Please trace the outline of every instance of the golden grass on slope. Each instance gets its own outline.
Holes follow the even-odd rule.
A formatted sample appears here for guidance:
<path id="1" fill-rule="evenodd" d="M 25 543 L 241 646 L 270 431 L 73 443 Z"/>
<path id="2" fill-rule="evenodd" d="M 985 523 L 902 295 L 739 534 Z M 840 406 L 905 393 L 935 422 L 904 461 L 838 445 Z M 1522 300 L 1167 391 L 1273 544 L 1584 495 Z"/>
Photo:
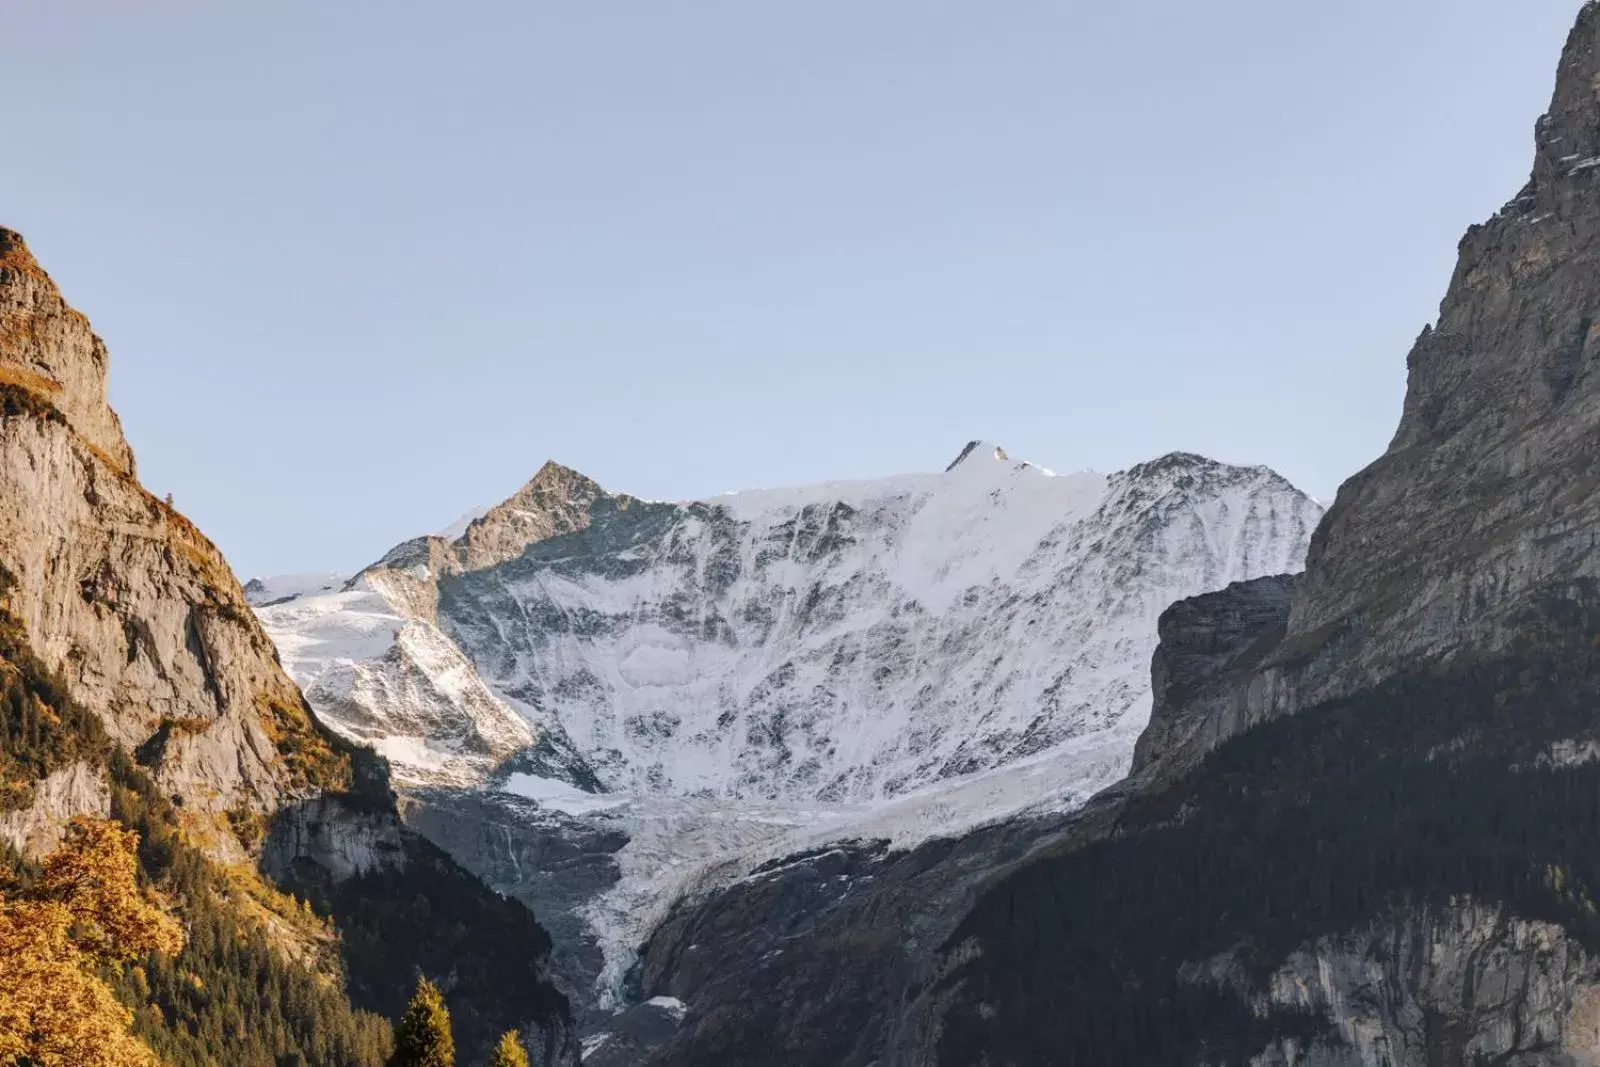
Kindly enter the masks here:
<path id="1" fill-rule="evenodd" d="M 13 385 L 52 399 L 62 391 L 62 384 L 43 374 L 24 367 L 16 366 L 0 365 L 0 385 Z"/>

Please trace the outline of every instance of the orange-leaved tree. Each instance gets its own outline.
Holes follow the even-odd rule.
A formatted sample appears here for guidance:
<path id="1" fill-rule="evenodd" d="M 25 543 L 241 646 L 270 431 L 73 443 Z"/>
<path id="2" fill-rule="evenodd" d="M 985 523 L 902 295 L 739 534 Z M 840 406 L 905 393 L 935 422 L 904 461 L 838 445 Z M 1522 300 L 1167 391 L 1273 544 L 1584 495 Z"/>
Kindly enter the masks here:
<path id="1" fill-rule="evenodd" d="M 183 943 L 178 925 L 138 886 L 136 857 L 137 835 L 110 821 L 81 817 L 70 823 L 64 844 L 45 860 L 42 877 L 28 890 L 11 889 L 0 901 L 0 1052 L 0 1064 L 25 1063 L 45 1067 L 156 1067 L 156 1058 L 129 1030 L 133 1014 L 121 1005 L 97 972 L 101 964 L 123 962 L 154 952 L 176 953 Z"/>

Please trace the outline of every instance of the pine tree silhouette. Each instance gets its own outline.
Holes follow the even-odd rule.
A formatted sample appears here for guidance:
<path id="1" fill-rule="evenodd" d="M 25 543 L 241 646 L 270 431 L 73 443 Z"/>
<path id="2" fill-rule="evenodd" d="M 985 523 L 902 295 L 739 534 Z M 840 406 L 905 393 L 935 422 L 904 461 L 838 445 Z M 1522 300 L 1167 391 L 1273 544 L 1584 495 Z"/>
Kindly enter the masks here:
<path id="1" fill-rule="evenodd" d="M 454 1067 L 455 1055 L 449 1013 L 439 989 L 423 975 L 418 981 L 416 992 L 396 1030 L 395 1052 L 390 1067 Z"/>

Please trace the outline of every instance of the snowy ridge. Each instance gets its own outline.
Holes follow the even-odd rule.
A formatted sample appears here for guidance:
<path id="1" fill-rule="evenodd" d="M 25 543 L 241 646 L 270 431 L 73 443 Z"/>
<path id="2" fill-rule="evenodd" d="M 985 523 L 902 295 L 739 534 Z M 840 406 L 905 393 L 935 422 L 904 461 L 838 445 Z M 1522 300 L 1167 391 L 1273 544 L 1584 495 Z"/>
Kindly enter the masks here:
<path id="1" fill-rule="evenodd" d="M 1159 614 L 1174 601 L 1253 577 L 1299 570 L 1322 508 L 1273 472 L 1177 453 L 1118 474 L 1053 474 L 975 442 L 946 472 L 735 493 L 702 502 L 660 503 L 609 494 L 574 472 L 550 464 L 507 506 L 485 512 L 456 539 L 407 542 L 341 591 L 261 607 L 263 620 L 318 713 L 336 729 L 389 755 L 400 783 L 497 787 L 532 799 L 556 816 L 624 827 L 631 841 L 617 856 L 623 880 L 582 912 L 606 951 L 601 1000 L 615 999 L 637 946 L 676 896 L 805 849 L 862 837 L 905 845 L 1029 811 L 1067 811 L 1125 775 L 1150 707 L 1149 672 Z"/>
<path id="2" fill-rule="evenodd" d="M 505 759 L 535 743 L 534 730 L 485 685 L 460 649 L 427 620 L 403 617 L 386 597 L 362 580 L 346 591 L 292 597 L 257 609 L 277 645 L 284 665 L 323 720 L 350 740 L 373 747 L 390 761 L 396 783 L 403 785 L 476 785 L 484 782 Z"/>
<path id="3" fill-rule="evenodd" d="M 336 573 L 326 572 L 313 573 L 251 578 L 243 587 L 247 599 L 252 607 L 259 608 L 272 604 L 289 601 L 302 596 L 323 594 L 339 590 L 347 578 Z"/>
<path id="4" fill-rule="evenodd" d="M 936 782 L 1015 762 L 1086 735 L 1113 731 L 1131 745 L 1148 717 L 1148 668 L 1159 613 L 1175 600 L 1248 578 L 1298 569 L 1321 509 L 1269 470 L 1228 467 L 1195 457 L 1173 457 L 1118 475 L 1057 475 L 1007 460 L 962 463 L 949 473 L 737 494 L 704 504 L 638 506 L 574 538 L 539 544 L 517 561 L 441 583 L 440 622 L 496 690 L 517 701 L 537 727 L 567 739 L 606 790 L 648 794 L 830 802 L 883 800 Z"/>

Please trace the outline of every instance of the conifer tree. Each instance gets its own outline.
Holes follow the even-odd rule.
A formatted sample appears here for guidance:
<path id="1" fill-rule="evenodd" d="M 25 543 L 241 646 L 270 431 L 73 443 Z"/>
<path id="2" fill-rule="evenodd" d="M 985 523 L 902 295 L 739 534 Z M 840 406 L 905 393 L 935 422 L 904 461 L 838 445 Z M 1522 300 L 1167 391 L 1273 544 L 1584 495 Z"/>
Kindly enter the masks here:
<path id="1" fill-rule="evenodd" d="M 508 1031 L 501 1037 L 490 1058 L 489 1067 L 529 1067 L 529 1060 L 526 1052 L 520 1042 L 516 1031 Z"/>
<path id="2" fill-rule="evenodd" d="M 455 1057 L 449 1014 L 440 991 L 426 976 L 420 976 L 414 996 L 396 1030 L 395 1052 L 391 1062 L 392 1067 L 454 1067 Z"/>

